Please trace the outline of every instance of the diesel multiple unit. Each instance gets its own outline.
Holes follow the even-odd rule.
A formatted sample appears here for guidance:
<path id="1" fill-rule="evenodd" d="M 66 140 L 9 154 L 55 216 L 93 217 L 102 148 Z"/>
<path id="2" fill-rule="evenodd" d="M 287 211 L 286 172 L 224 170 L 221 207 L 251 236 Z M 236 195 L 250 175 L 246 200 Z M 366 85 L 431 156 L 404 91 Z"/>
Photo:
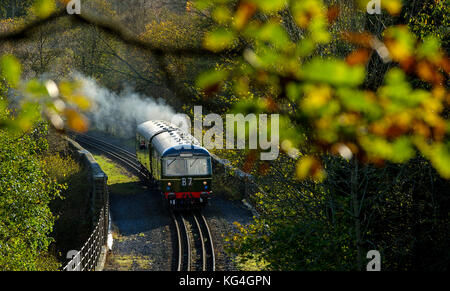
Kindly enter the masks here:
<path id="1" fill-rule="evenodd" d="M 152 179 L 156 182 L 164 197 L 171 208 L 192 208 L 202 206 L 206 204 L 212 192 L 211 186 L 212 176 L 211 155 L 205 148 L 201 147 L 196 139 L 170 123 L 165 121 L 150 120 L 137 126 L 136 139 L 136 154 L 138 159 L 141 164 L 148 172 Z"/>

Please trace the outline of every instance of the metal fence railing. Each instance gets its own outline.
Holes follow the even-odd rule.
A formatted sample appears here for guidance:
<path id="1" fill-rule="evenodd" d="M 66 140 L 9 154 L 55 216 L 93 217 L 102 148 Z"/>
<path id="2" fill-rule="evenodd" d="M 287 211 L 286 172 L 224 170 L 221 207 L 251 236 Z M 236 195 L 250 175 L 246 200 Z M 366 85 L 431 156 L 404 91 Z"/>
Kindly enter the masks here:
<path id="1" fill-rule="evenodd" d="M 92 219 L 92 231 L 89 237 L 80 250 L 72 250 L 67 253 L 67 258 L 71 260 L 60 269 L 63 271 L 88 271 L 95 270 L 99 262 L 103 249 L 106 253 L 106 248 L 108 239 L 109 223 L 109 195 L 107 185 L 107 176 L 100 167 L 91 154 L 74 141 L 68 138 L 69 143 L 74 151 L 76 151 L 80 159 L 88 169 L 90 178 L 91 190 L 89 191 L 90 209 L 90 216 Z"/>
<path id="2" fill-rule="evenodd" d="M 83 246 L 80 251 L 69 254 L 72 258 L 62 269 L 62 271 L 93 271 L 96 267 L 102 251 L 102 247 L 106 246 L 107 240 L 109 223 L 108 214 L 108 205 L 105 206 L 100 212 L 98 221 L 95 227 L 90 236 Z"/>

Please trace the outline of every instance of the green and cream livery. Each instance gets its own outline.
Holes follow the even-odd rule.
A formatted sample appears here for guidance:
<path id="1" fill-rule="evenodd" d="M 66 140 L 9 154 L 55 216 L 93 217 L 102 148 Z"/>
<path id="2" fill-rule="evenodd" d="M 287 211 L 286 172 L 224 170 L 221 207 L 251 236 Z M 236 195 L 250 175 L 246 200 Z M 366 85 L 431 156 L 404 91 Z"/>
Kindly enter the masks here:
<path id="1" fill-rule="evenodd" d="M 189 134 L 183 131 L 167 121 L 152 120 L 143 123 L 137 126 L 136 135 L 136 155 L 143 168 L 145 168 L 151 178 L 157 183 L 158 187 L 171 208 L 194 208 L 206 205 L 209 198 L 212 193 L 211 183 L 212 179 L 212 173 L 211 156 L 208 150 L 200 146 L 197 140 Z"/>

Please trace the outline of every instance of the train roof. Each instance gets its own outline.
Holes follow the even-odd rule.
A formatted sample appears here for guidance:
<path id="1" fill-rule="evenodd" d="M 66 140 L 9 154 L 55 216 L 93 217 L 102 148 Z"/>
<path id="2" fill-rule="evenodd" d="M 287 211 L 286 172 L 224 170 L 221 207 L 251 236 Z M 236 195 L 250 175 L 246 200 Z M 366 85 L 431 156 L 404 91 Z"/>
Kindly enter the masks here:
<path id="1" fill-rule="evenodd" d="M 154 148 L 162 157 L 169 156 L 178 156 L 181 154 L 186 154 L 191 153 L 194 155 L 205 155 L 210 156 L 209 151 L 202 147 L 197 140 L 191 135 L 183 131 L 169 122 L 160 120 L 150 120 L 137 126 L 137 132 L 147 140 L 151 141 Z"/>

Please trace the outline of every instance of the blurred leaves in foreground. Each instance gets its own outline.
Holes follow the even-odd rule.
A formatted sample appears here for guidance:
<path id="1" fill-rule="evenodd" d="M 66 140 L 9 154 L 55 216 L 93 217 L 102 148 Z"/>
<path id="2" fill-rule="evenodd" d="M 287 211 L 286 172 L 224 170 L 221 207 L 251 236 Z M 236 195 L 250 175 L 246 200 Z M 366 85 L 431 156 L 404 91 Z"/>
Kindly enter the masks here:
<path id="1" fill-rule="evenodd" d="M 243 101 L 235 107 L 237 111 L 249 108 L 243 105 L 260 99 L 269 100 L 266 112 L 283 114 L 285 128 L 280 132 L 282 148 L 286 153 L 294 149 L 302 153 L 298 161 L 297 174 L 299 178 L 313 177 L 319 181 L 326 176 L 321 164 L 321 153 L 332 153 L 348 159 L 356 158 L 362 162 L 382 165 L 387 161 L 402 163 L 414 157 L 418 152 L 429 160 L 443 177 L 450 178 L 450 142 L 448 138 L 450 125 L 445 113 L 450 103 L 447 83 L 450 69 L 450 61 L 441 46 L 440 39 L 432 35 L 420 39 L 405 25 L 387 26 L 382 35 L 382 39 L 366 31 L 342 31 L 338 34 L 341 41 L 351 45 L 353 49 L 345 59 L 334 56 L 323 56 L 324 49 L 333 39 L 330 29 L 339 16 L 340 8 L 338 4 L 327 7 L 323 0 L 289 1 L 209 1 L 197 0 L 195 7 L 213 16 L 218 27 L 205 36 L 204 47 L 215 52 L 226 51 L 246 44 L 243 53 L 234 61 L 211 72 L 200 75 L 197 84 L 208 96 L 225 88 L 234 88 L 233 94 Z M 390 65 L 383 82 L 376 90 L 369 90 L 365 84 L 369 59 L 377 58 Z M 383 1 L 382 7 L 387 13 L 398 15 L 402 8 L 401 1 Z M 292 24 L 300 28 L 299 40 L 292 36 Z M 411 80 L 422 80 L 422 86 L 413 86 Z M 286 14 L 292 16 L 293 22 L 286 21 Z M 367 1 L 358 1 L 366 3 L 360 8 L 365 10 Z"/>
<path id="2" fill-rule="evenodd" d="M 3 86 L 6 92 L 6 86 L 12 89 L 9 93 L 11 95 L 18 95 L 13 98 L 0 99 L 0 108 L 3 110 L 10 106 L 10 116 L 2 116 L 0 120 L 0 129 L 5 128 L 12 131 L 29 131 L 38 120 L 43 116 L 50 121 L 53 126 L 59 130 L 63 129 L 66 125 L 71 129 L 80 132 L 86 131 L 88 127 L 88 120 L 81 112 L 89 109 L 91 104 L 89 100 L 78 92 L 79 84 L 69 81 L 62 81 L 58 84 L 52 80 L 41 80 L 34 78 L 27 81 L 21 81 L 21 64 L 13 55 L 6 55 L 0 58 L 0 66 Z"/>
<path id="3" fill-rule="evenodd" d="M 284 152 L 301 152 L 297 172 L 299 178 L 314 177 L 320 179 L 326 176 L 321 163 L 321 153 L 331 153 L 350 159 L 356 157 L 359 161 L 381 165 L 386 161 L 400 163 L 408 161 L 418 152 L 429 160 L 443 177 L 450 178 L 450 164 L 445 162 L 450 155 L 449 122 L 444 113 L 450 102 L 447 85 L 450 62 L 442 47 L 439 35 L 430 34 L 418 39 L 406 25 L 387 26 L 380 38 L 366 31 L 332 31 L 334 23 L 339 19 L 341 7 L 337 4 L 327 6 L 323 0 L 288 1 L 284 0 L 263 1 L 247 0 L 236 1 L 218 0 L 210 1 L 198 0 L 188 5 L 189 10 L 198 9 L 211 16 L 217 25 L 204 36 L 203 47 L 219 54 L 242 46 L 241 55 L 232 55 L 227 62 L 199 76 L 196 85 L 209 97 L 225 87 L 233 89 L 230 99 L 243 101 L 235 107 L 237 111 L 248 111 L 246 104 L 262 99 L 267 113 L 280 113 L 284 129 L 281 133 L 281 147 Z M 33 79 L 21 82 L 21 65 L 14 56 L 6 55 L 1 58 L 0 65 L 4 85 L 13 88 L 20 97 L 20 106 L 13 107 L 11 118 L 0 120 L 1 128 L 28 130 L 42 114 L 59 130 L 66 125 L 77 131 L 87 131 L 88 122 L 81 112 L 89 108 L 89 101 L 77 92 L 75 83 Z M 371 90 L 366 85 L 368 62 L 375 57 L 390 65 L 382 84 Z M 327 45 L 337 37 L 353 48 L 344 59 L 327 53 Z M 39 17 L 47 17 L 55 8 L 56 2 L 51 0 L 36 0 L 31 9 Z M 398 15 L 401 10 L 401 0 L 383 1 L 382 7 L 387 14 Z M 11 107 L 7 100 L 1 100 L 0 107 Z M 422 86 L 413 85 L 412 80 L 421 80 Z M 365 11 L 364 1 L 356 1 Z"/>

